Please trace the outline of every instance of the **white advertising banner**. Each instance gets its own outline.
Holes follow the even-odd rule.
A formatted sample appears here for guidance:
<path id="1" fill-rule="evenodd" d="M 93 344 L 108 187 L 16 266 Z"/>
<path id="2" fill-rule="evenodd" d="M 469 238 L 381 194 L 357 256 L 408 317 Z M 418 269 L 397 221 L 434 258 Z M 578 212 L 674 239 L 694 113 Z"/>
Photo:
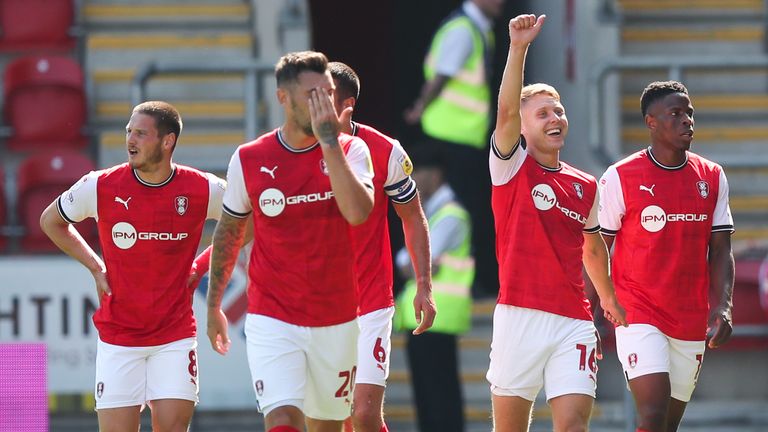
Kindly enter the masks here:
<path id="1" fill-rule="evenodd" d="M 65 256 L 25 257 L 7 257 L 0 259 L 0 343 L 29 342 L 42 342 L 46 344 L 48 360 L 48 389 L 51 394 L 82 393 L 93 393 L 97 333 L 92 321 L 92 315 L 98 306 L 94 282 L 89 272 L 77 262 Z M 200 382 L 200 409 L 248 409 L 256 406 L 247 361 L 243 328 L 246 311 L 245 266 L 239 264 L 225 293 L 223 307 L 230 320 L 230 335 L 232 345 L 227 356 L 221 356 L 212 350 L 206 334 L 205 289 L 208 281 L 205 277 L 195 294 L 194 311 L 198 321 L 198 359 Z"/>

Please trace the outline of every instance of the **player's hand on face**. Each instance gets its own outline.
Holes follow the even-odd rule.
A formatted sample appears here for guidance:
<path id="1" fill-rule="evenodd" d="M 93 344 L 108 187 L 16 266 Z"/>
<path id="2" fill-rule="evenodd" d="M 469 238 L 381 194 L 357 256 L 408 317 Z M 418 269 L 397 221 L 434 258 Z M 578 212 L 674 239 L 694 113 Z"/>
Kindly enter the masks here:
<path id="1" fill-rule="evenodd" d="M 732 320 L 730 310 L 718 308 L 712 311 L 707 329 L 708 347 L 712 349 L 717 348 L 728 341 L 732 333 Z"/>
<path id="2" fill-rule="evenodd" d="M 228 321 L 223 311 L 219 308 L 209 308 L 207 318 L 207 333 L 212 347 L 218 354 L 225 355 L 228 351 L 231 345 L 231 341 L 228 336 Z"/>
<path id="3" fill-rule="evenodd" d="M 98 300 L 100 306 L 103 296 L 107 296 L 111 295 L 111 290 L 107 281 L 106 270 L 98 271 L 92 273 L 94 278 L 96 287 Z"/>
<path id="4" fill-rule="evenodd" d="M 532 14 L 523 14 L 511 19 L 509 23 L 509 29 L 510 43 L 512 46 L 525 47 L 533 41 L 539 33 L 546 19 L 546 15 L 541 15 L 538 17 Z"/>
<path id="5" fill-rule="evenodd" d="M 626 314 L 624 309 L 615 298 L 609 301 L 601 301 L 601 306 L 604 312 L 604 316 L 607 320 L 615 325 L 619 325 L 627 327 Z"/>
<path id="6" fill-rule="evenodd" d="M 348 107 L 342 112 L 341 117 L 337 116 L 331 96 L 327 90 L 323 88 L 316 88 L 311 91 L 309 102 L 309 107 L 312 129 L 315 136 L 321 144 L 330 145 L 334 145 L 338 144 L 338 136 L 344 121 L 349 122 L 351 118 L 352 108 Z"/>
<path id="7" fill-rule="evenodd" d="M 413 302 L 416 321 L 419 325 L 412 333 L 418 335 L 428 330 L 433 325 L 437 312 L 436 306 L 431 291 L 418 290 L 414 298 Z"/>

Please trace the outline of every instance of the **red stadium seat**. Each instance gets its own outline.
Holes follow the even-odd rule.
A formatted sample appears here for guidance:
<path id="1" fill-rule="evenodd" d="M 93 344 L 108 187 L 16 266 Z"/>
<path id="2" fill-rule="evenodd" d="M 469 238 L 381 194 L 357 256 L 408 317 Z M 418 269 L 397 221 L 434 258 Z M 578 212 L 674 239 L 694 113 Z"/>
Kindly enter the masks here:
<path id="1" fill-rule="evenodd" d="M 14 130 L 7 143 L 10 149 L 17 151 L 66 148 L 83 149 L 88 141 L 81 133 L 86 121 L 86 98 L 84 88 L 84 76 L 79 64 L 70 58 L 53 56 L 31 56 L 16 59 L 7 66 L 4 78 L 4 87 L 5 103 L 4 111 L 6 123 Z"/>
<path id="2" fill-rule="evenodd" d="M 20 163 L 17 178 L 17 205 L 18 219 L 25 232 L 21 240 L 21 251 L 26 252 L 55 252 L 59 250 L 42 231 L 39 225 L 39 219 L 42 212 L 55 198 L 66 190 L 78 180 L 81 176 L 94 169 L 94 164 L 86 155 L 69 151 L 50 151 L 32 156 Z M 80 232 L 93 246 L 97 246 L 94 242 L 96 231 L 93 219 L 88 219 L 76 227 Z"/>
<path id="3" fill-rule="evenodd" d="M 74 49 L 75 44 L 74 40 L 68 33 L 74 22 L 74 2 L 70 0 L 0 0 L 0 51 L 11 52 L 23 52 L 47 50 L 61 51 Z"/>

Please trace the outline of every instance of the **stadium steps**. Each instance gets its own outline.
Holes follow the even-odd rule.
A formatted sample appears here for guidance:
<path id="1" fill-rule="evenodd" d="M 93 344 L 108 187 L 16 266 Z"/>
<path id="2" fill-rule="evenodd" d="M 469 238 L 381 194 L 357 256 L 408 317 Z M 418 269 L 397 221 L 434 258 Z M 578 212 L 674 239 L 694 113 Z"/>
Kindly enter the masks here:
<path id="1" fill-rule="evenodd" d="M 673 52 L 682 55 L 696 55 L 735 52 L 746 54 L 762 54 L 764 29 L 760 23 L 750 24 L 690 23 L 682 22 L 662 26 L 655 22 L 647 23 L 628 24 L 621 32 L 622 52 L 630 55 L 649 54 L 668 55 Z"/>
<path id="2" fill-rule="evenodd" d="M 143 0 L 128 2 L 120 0 L 89 0 L 82 10 L 87 34 L 85 39 L 87 76 L 89 81 L 92 122 L 99 136 L 99 166 L 108 166 L 125 160 L 123 129 L 130 114 L 131 83 L 137 71 L 153 60 L 211 63 L 251 58 L 254 51 L 251 23 L 252 3 L 240 0 Z M 244 140 L 244 110 L 243 93 L 245 89 L 243 74 L 208 73 L 174 74 L 153 75 L 147 83 L 147 99 L 168 101 L 178 107 L 186 124 L 174 160 L 218 172 L 225 169 L 231 152 Z"/>

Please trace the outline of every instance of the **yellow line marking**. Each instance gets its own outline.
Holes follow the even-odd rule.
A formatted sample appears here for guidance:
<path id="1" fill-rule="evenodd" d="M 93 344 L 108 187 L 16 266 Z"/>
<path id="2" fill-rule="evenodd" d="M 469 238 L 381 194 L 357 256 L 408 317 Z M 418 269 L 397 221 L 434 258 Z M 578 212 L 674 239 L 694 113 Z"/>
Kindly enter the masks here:
<path id="1" fill-rule="evenodd" d="M 727 111 L 768 110 L 768 95 L 745 95 L 697 95 L 692 98 L 693 105 L 696 111 Z M 640 106 L 639 97 L 633 96 L 623 96 L 621 102 L 622 110 L 629 111 L 636 111 L 639 115 L 640 111 Z"/>
<path id="2" fill-rule="evenodd" d="M 221 33 L 206 35 L 191 35 L 187 36 L 178 34 L 142 34 L 138 35 L 130 34 L 108 33 L 110 34 L 98 34 L 90 36 L 87 41 L 88 49 L 95 50 L 111 49 L 115 50 L 120 49 L 157 50 L 170 48 L 175 49 L 206 48 L 245 48 L 251 46 L 251 36 L 244 33 Z"/>
<path id="3" fill-rule="evenodd" d="M 753 211 L 757 210 L 768 211 L 768 196 L 732 196 L 729 201 L 731 209 L 735 211 Z"/>
<path id="4" fill-rule="evenodd" d="M 199 116 L 212 117 L 242 117 L 245 111 L 244 102 L 226 101 L 193 101 L 179 102 L 169 101 L 178 109 L 183 118 Z M 110 102 L 102 102 L 97 105 L 96 110 L 97 115 L 101 117 L 108 117 L 129 116 L 132 108 L 130 102 L 126 101 L 112 101 Z"/>
<path id="5" fill-rule="evenodd" d="M 235 133 L 185 134 L 183 131 L 179 140 L 179 146 L 226 146 L 239 145 L 245 142 L 245 137 L 243 133 Z M 101 135 L 101 147 L 112 149 L 121 148 L 125 146 L 125 135 L 122 133 L 105 133 Z"/>
<path id="6" fill-rule="evenodd" d="M 216 5 L 196 5 L 192 4 L 182 5 L 86 5 L 84 9 L 84 14 L 87 19 L 102 18 L 121 19 L 130 18 L 140 18 L 149 20 L 160 19 L 195 17 L 205 18 L 216 17 L 248 17 L 251 9 L 244 3 L 242 4 Z"/>
<path id="7" fill-rule="evenodd" d="M 755 11 L 761 11 L 763 7 L 763 0 L 620 0 L 619 3 L 624 10 L 640 11 L 685 9 L 686 10 L 711 9 L 717 9 L 730 10 L 745 9 Z"/>
<path id="8" fill-rule="evenodd" d="M 215 73 L 172 74 L 162 74 L 154 75 L 150 80 L 177 81 L 194 81 L 225 80 L 242 80 L 245 74 L 236 72 L 230 73 L 217 72 Z M 112 69 L 108 70 L 97 70 L 92 73 L 92 77 L 95 83 L 103 84 L 104 83 L 119 81 L 131 81 L 135 74 L 135 70 L 131 69 Z"/>
<path id="9" fill-rule="evenodd" d="M 756 127 L 742 128 L 732 127 L 728 128 L 724 127 L 703 127 L 701 128 L 695 128 L 694 137 L 694 142 L 711 141 L 718 141 L 724 144 L 734 144 L 734 141 L 757 140 L 768 140 L 768 127 Z M 621 134 L 622 140 L 626 143 L 647 142 L 649 138 L 648 130 L 643 127 L 628 127 L 623 129 Z"/>
<path id="10" fill-rule="evenodd" d="M 622 40 L 626 42 L 660 42 L 689 41 L 751 41 L 756 42 L 762 40 L 764 32 L 761 27 L 744 26 L 736 28 L 702 29 L 684 29 L 668 27 L 657 27 L 626 29 L 622 30 Z"/>

